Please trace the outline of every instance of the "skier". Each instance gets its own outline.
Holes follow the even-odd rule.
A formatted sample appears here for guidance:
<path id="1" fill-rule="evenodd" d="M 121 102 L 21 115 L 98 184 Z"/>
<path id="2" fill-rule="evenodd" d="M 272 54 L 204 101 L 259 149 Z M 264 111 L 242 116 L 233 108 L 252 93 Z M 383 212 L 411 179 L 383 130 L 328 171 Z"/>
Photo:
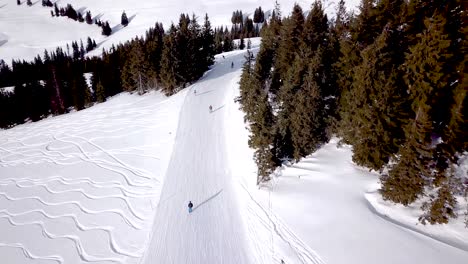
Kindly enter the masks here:
<path id="1" fill-rule="evenodd" d="M 212 112 L 212 106 L 210 104 L 209 109 L 209 111 Z"/>
<path id="2" fill-rule="evenodd" d="M 189 201 L 188 208 L 189 213 L 191 213 L 192 212 L 193 204 L 191 201 Z"/>
<path id="3" fill-rule="evenodd" d="M 231 66 L 232 69 L 234 67 L 234 63 L 232 61 Z"/>
<path id="4" fill-rule="evenodd" d="M 195 96 L 197 92 L 195 89 L 194 92 Z"/>

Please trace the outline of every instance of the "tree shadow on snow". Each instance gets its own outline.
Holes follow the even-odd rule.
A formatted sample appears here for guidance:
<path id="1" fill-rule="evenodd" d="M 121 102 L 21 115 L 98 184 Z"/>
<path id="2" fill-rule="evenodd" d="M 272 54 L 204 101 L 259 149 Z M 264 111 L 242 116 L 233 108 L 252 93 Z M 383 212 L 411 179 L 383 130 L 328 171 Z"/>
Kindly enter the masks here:
<path id="1" fill-rule="evenodd" d="M 83 14 L 81 15 L 85 14 L 84 11 L 88 8 L 84 7 L 82 7 L 76 10 L 77 12 Z"/>
<path id="2" fill-rule="evenodd" d="M 137 13 L 135 13 L 135 14 L 129 17 L 128 20 L 130 24 L 132 20 L 136 17 Z"/>
<path id="3" fill-rule="evenodd" d="M 121 24 L 117 24 L 116 26 L 112 27 L 112 34 L 116 33 L 122 29 L 123 28 L 125 27 Z"/>
<path id="4" fill-rule="evenodd" d="M 101 18 L 101 17 L 105 14 L 101 13 L 97 15 L 93 18 L 93 21 L 95 21 Z"/>
<path id="5" fill-rule="evenodd" d="M 216 197 L 217 196 L 224 190 L 222 189 L 221 188 L 218 192 L 207 199 L 193 208 L 193 211 L 197 210 L 197 209 L 205 204 Z"/>
<path id="6" fill-rule="evenodd" d="M 40 2 L 40 0 L 37 1 L 32 3 L 32 7 L 33 6 Z"/>
<path id="7" fill-rule="evenodd" d="M 8 5 L 9 4 L 5 4 L 1 6 L 0 7 L 1 8 L 2 8 Z"/>

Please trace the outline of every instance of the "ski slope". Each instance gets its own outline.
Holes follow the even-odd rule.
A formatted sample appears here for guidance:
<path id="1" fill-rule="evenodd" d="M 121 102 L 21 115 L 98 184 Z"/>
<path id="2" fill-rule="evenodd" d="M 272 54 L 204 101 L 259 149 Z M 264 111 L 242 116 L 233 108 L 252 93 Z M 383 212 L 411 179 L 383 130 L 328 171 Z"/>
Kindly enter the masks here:
<path id="1" fill-rule="evenodd" d="M 185 95 L 181 93 L 169 98 L 154 92 L 143 96 L 124 94 L 118 95 L 106 102 L 81 111 L 18 126 L 8 130 L 0 130 L 0 263 L 103 263 L 138 263 L 144 253 L 153 224 L 153 219 L 166 169 L 168 165 L 177 127 L 177 118 Z"/>
<path id="2" fill-rule="evenodd" d="M 190 88 L 181 111 L 175 145 L 162 190 L 160 202 L 157 209 L 151 243 L 147 251 L 147 255 L 144 263 L 233 263 L 253 263 L 246 247 L 247 242 L 239 212 L 234 195 L 232 177 L 227 170 L 225 132 L 225 105 L 233 98 L 226 97 L 226 88 L 237 84 L 239 75 L 238 71 L 239 67 L 231 68 L 231 62 L 238 66 L 242 63 L 243 53 L 234 52 L 225 54 L 225 58 L 218 56 L 215 66 L 203 78 Z M 189 214 L 186 207 L 190 199 L 194 204 L 193 212 Z M 212 112 L 208 111 L 211 104 L 213 108 Z"/>
<path id="3" fill-rule="evenodd" d="M 444 226 L 418 226 L 412 207 L 413 218 L 400 208 L 384 203 L 377 198 L 378 176 L 353 165 L 350 146 L 337 147 L 337 138 L 297 164 L 283 166 L 269 184 L 259 188 L 255 184 L 257 170 L 247 143 L 249 133 L 238 105 L 233 99 L 239 94 L 238 85 L 245 51 L 234 51 L 216 56 L 216 62 L 200 81 L 169 98 L 155 92 L 141 96 L 124 93 L 85 110 L 22 125 L 0 132 L 0 258 L 3 263 L 162 263 L 186 264 L 210 263 L 297 264 L 336 264 L 345 263 L 368 264 L 380 263 L 387 264 L 440 263 L 465 264 L 468 257 L 468 229 L 461 226 L 461 219 Z M 194 210 L 190 215 L 186 209 L 189 199 L 194 203 Z M 259 39 L 253 39 L 254 54 L 258 51 Z M 213 106 L 213 113 L 208 110 L 209 104 Z"/>

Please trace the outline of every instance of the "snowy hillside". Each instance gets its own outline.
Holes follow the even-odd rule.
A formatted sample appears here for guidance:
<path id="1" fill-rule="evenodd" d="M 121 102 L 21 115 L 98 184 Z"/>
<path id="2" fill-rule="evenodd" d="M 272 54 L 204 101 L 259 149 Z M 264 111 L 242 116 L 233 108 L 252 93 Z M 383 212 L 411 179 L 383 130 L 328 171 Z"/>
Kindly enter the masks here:
<path id="1" fill-rule="evenodd" d="M 217 56 L 215 65 L 201 80 L 173 97 L 166 98 L 154 92 L 143 96 L 121 94 L 104 103 L 85 110 L 24 125 L 0 132 L 0 257 L 7 263 L 260 263 L 343 263 L 443 263 L 464 264 L 468 258 L 468 235 L 466 229 L 440 227 L 451 233 L 442 235 L 428 228 L 409 226 L 381 215 L 369 202 L 368 192 L 375 190 L 377 176 L 352 165 L 350 147 L 338 148 L 334 140 L 300 163 L 284 168 L 267 187 L 258 188 L 255 184 L 256 167 L 247 143 L 249 133 L 243 121 L 243 115 L 234 99 L 238 94 L 238 83 L 245 51 L 234 51 Z M 192 215 L 187 212 L 188 200 L 195 202 Z M 259 39 L 253 40 L 254 52 L 258 51 Z"/>
<path id="2" fill-rule="evenodd" d="M 37 123 L 27 124 L 0 132 L 0 255 L 3 263 L 137 263 L 143 254 L 153 222 L 153 216 L 170 156 L 177 125 L 177 118 L 184 96 L 183 92 L 169 99 L 155 93 L 142 96 L 121 94 L 104 103 L 86 110 L 43 120 Z"/>
<path id="3" fill-rule="evenodd" d="M 32 6 L 28 7 L 25 0 L 22 0 L 23 4 L 19 6 L 12 0 L 0 0 L 0 58 L 10 63 L 12 58 L 18 58 L 30 60 L 39 54 L 43 55 L 44 49 L 53 49 L 58 46 L 64 47 L 73 41 L 86 40 L 88 36 L 96 40 L 98 47 L 92 54 L 100 54 L 103 48 L 108 48 L 114 43 L 123 42 L 133 37 L 143 35 L 149 27 L 154 26 L 155 22 L 163 22 L 165 29 L 169 28 L 171 22 L 177 22 L 181 13 L 194 13 L 201 18 L 207 12 L 213 25 L 214 26 L 231 25 L 230 19 L 233 11 L 240 9 L 246 14 L 252 14 L 257 7 L 261 6 L 263 10 L 271 10 L 274 6 L 274 0 L 245 0 L 241 1 L 213 0 L 189 1 L 184 0 L 158 1 L 140 0 L 137 4 L 133 1 L 125 0 L 57 0 L 58 7 L 65 7 L 69 2 L 76 9 L 81 12 L 91 11 L 93 18 L 98 18 L 103 21 L 109 21 L 114 33 L 109 37 L 102 36 L 100 28 L 95 25 L 89 25 L 85 23 L 79 23 L 65 17 L 51 17 L 50 8 L 42 7 L 40 1 L 34 1 Z M 279 0 L 283 14 L 288 14 L 292 9 L 293 4 L 297 1 L 306 11 L 313 1 L 305 1 Z M 336 0 L 328 0 L 323 2 L 329 14 L 333 15 Z M 123 29 L 120 24 L 122 11 L 126 11 L 131 23 Z M 351 0 L 346 2 L 349 8 L 355 8 L 359 1 Z"/>

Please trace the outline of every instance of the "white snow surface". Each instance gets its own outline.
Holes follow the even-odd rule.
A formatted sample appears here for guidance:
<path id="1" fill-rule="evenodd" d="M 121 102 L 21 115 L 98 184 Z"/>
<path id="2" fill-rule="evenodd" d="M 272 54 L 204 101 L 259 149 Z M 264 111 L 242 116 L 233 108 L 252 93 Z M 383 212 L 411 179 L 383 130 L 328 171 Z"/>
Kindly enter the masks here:
<path id="1" fill-rule="evenodd" d="M 15 127 L 11 129 L 0 131 L 0 257 L 2 263 L 138 263 L 145 250 L 153 223 L 153 217 L 176 133 L 178 114 L 185 95 L 181 93 L 169 98 L 153 92 L 144 96 L 120 94 L 106 102 L 85 110 Z"/>
<path id="2" fill-rule="evenodd" d="M 378 176 L 354 165 L 351 160 L 351 149 L 348 145 L 338 148 L 336 138 L 300 163 L 282 167 L 268 184 L 256 187 L 256 166 L 252 158 L 253 150 L 248 147 L 248 133 L 243 115 L 234 99 L 239 93 L 239 80 L 245 51 L 234 51 L 217 56 L 215 65 L 197 82 L 169 99 L 155 92 L 143 96 L 120 94 L 106 102 L 81 111 L 15 127 L 0 132 L 0 259 L 6 263 L 211 263 L 243 263 L 279 264 L 283 260 L 286 264 L 323 263 L 409 263 L 438 263 L 465 264 L 468 257 L 467 245 L 468 231 L 455 224 L 431 227 L 414 224 L 416 215 L 406 223 L 397 216 L 407 217 L 417 211 L 407 211 L 389 204 L 381 204 L 372 200 L 378 183 Z M 194 210 L 190 215 L 186 209 L 189 199 L 194 203 Z M 258 52 L 259 39 L 253 39 L 253 51 Z M 383 210 L 393 210 L 389 218 Z M 213 113 L 208 110 L 209 104 L 213 106 Z"/>
<path id="3" fill-rule="evenodd" d="M 275 1 L 271 0 L 242 0 L 238 1 L 220 0 L 199 0 L 195 1 L 181 0 L 162 1 L 146 0 L 133 1 L 129 0 L 63 0 L 57 1 L 58 7 L 65 7 L 69 3 L 84 15 L 87 10 L 91 11 L 93 18 L 97 17 L 102 21 L 109 21 L 113 34 L 107 37 L 101 35 L 101 29 L 96 25 L 90 25 L 71 20 L 65 17 L 52 17 L 50 12 L 54 8 L 42 7 L 41 1 L 34 1 L 31 7 L 27 6 L 25 0 L 19 7 L 14 0 L 0 0 L 0 59 L 4 59 L 8 64 L 13 59 L 20 59 L 31 60 L 39 54 L 43 56 L 45 49 L 54 50 L 58 45 L 66 50 L 66 45 L 74 41 L 83 40 L 85 46 L 88 36 L 96 40 L 98 47 L 88 55 L 100 55 L 103 47 L 107 49 L 114 44 L 126 41 L 137 36 L 141 36 L 157 22 L 162 22 L 166 30 L 170 27 L 171 22 L 177 23 L 181 13 L 194 14 L 199 17 L 199 23 L 202 24 L 205 13 L 209 15 L 212 26 L 227 25 L 230 29 L 232 12 L 236 10 L 243 10 L 244 14 L 252 17 L 255 8 L 261 6 L 264 11 L 273 10 Z M 300 0 L 278 0 L 284 16 L 290 13 L 295 2 L 301 5 L 304 11 L 310 9 L 312 1 Z M 327 0 L 323 2 L 327 12 L 333 17 L 337 0 Z M 131 23 L 125 28 L 120 25 L 121 15 L 125 11 Z M 347 6 L 351 11 L 359 4 L 359 0 L 347 0 Z"/>

